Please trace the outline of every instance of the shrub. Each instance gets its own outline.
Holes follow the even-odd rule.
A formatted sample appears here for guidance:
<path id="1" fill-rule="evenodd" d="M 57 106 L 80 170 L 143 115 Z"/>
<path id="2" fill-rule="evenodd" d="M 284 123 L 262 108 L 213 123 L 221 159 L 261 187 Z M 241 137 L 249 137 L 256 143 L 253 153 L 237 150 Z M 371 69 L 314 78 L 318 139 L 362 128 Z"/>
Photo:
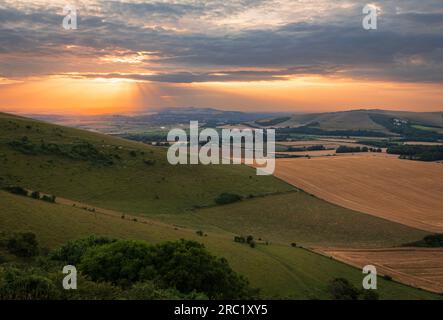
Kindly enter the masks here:
<path id="1" fill-rule="evenodd" d="M 246 239 L 246 241 L 248 244 L 252 242 L 253 242 L 254 239 L 252 235 L 248 235 Z"/>
<path id="2" fill-rule="evenodd" d="M 204 235 L 203 231 L 199 230 L 195 232 L 197 233 L 196 234 L 199 236 L 203 236 Z"/>
<path id="3" fill-rule="evenodd" d="M 155 280 L 163 288 L 175 288 L 182 293 L 189 294 L 195 291 L 205 293 L 210 299 L 236 299 L 253 297 L 256 292 L 250 288 L 247 280 L 232 270 L 225 259 L 213 256 L 198 242 L 181 240 L 177 242 L 168 242 L 163 244 L 152 246 L 142 241 L 118 241 L 88 249 L 81 260 L 80 269 L 94 281 L 107 281 L 125 287 L 135 283 Z"/>
<path id="4" fill-rule="evenodd" d="M 342 278 L 336 278 L 329 283 L 328 289 L 334 300 L 358 300 L 359 292 L 359 290 L 346 279 Z"/>
<path id="5" fill-rule="evenodd" d="M 291 242 L 291 247 L 297 247 L 297 244 L 293 242 L 292 244 Z"/>
<path id="6" fill-rule="evenodd" d="M 234 238 L 234 242 L 243 243 L 247 242 L 246 241 L 244 237 L 242 236 L 235 236 Z"/>
<path id="7" fill-rule="evenodd" d="M 388 281 L 392 281 L 393 280 L 391 276 L 389 275 L 384 275 L 383 278 L 384 279 Z"/>
<path id="8" fill-rule="evenodd" d="M 242 200 L 242 197 L 239 195 L 231 193 L 222 193 L 215 199 L 215 203 L 219 205 L 223 205 L 232 203 L 237 202 Z"/>
<path id="9" fill-rule="evenodd" d="M 379 300 L 379 294 L 374 290 L 362 290 L 361 297 L 362 300 Z"/>
<path id="10" fill-rule="evenodd" d="M 41 200 L 52 203 L 55 203 L 56 199 L 56 196 L 52 195 L 43 195 L 43 198 L 42 196 Z"/>
<path id="11" fill-rule="evenodd" d="M 66 244 L 55 250 L 51 252 L 49 256 L 52 260 L 56 260 L 68 264 L 74 265 L 80 263 L 81 258 L 87 249 L 97 246 L 111 243 L 117 241 L 106 237 L 91 236 L 86 238 L 67 242 Z"/>
<path id="12" fill-rule="evenodd" d="M 16 233 L 11 236 L 7 241 L 6 246 L 8 251 L 13 254 L 19 257 L 32 257 L 37 255 L 39 251 L 38 247 L 38 243 L 36 238 L 35 233 L 25 232 L 23 233 Z"/>
<path id="13" fill-rule="evenodd" d="M 28 191 L 23 188 L 19 186 L 9 186 L 11 187 L 6 187 L 5 190 L 11 193 L 18 195 L 26 196 L 28 195 Z"/>
<path id="14" fill-rule="evenodd" d="M 14 268 L 0 268 L 0 300 L 46 300 L 58 298 L 59 294 L 53 282 L 49 279 L 41 275 L 26 271 L 22 271 Z"/>
<path id="15" fill-rule="evenodd" d="M 125 294 L 125 298 L 132 300 L 179 300 L 183 299 L 182 295 L 175 289 L 170 288 L 166 289 L 160 288 L 152 282 L 140 282 L 133 285 Z"/>
<path id="16" fill-rule="evenodd" d="M 33 191 L 30 196 L 35 199 L 40 199 L 40 192 L 36 191 Z"/>
<path id="17" fill-rule="evenodd" d="M 405 246 L 409 246 L 426 247 L 443 247 L 443 234 L 434 234 L 432 235 L 428 235 L 426 236 L 421 240 L 411 243 L 406 244 Z"/>

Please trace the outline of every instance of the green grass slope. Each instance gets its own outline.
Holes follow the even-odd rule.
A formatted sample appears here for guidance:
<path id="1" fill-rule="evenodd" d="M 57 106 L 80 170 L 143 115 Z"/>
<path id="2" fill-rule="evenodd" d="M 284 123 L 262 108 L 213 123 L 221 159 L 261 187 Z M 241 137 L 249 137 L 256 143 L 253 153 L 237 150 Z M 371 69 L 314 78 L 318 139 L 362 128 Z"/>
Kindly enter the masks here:
<path id="1" fill-rule="evenodd" d="M 142 239 L 154 243 L 167 240 L 174 240 L 182 238 L 195 240 L 203 243 L 213 253 L 227 258 L 231 266 L 238 272 L 248 277 L 253 286 L 261 288 L 264 295 L 271 297 L 287 297 L 299 299 L 319 298 L 326 299 L 330 297 L 326 289 L 329 281 L 337 277 L 346 277 L 355 285 L 361 287 L 362 276 L 361 271 L 341 263 L 299 248 L 275 244 L 267 245 L 259 245 L 253 249 L 246 245 L 233 242 L 231 234 L 226 232 L 210 233 L 204 237 L 197 236 L 193 230 L 178 228 L 171 226 L 141 223 L 89 212 L 78 208 L 57 204 L 53 204 L 20 196 L 13 195 L 0 191 L 0 232 L 27 231 L 35 232 L 42 246 L 52 249 L 71 239 L 76 239 L 93 234 L 126 239 Z M 379 278 L 378 291 L 382 299 L 440 299 L 440 296 Z"/>
<path id="2" fill-rule="evenodd" d="M 383 132 L 385 133 L 390 132 L 385 127 L 373 121 L 371 116 L 376 115 L 380 115 L 398 119 L 406 120 L 413 124 L 428 126 L 433 126 L 436 131 L 441 132 L 443 129 L 443 112 L 407 112 L 401 111 L 379 110 L 376 109 L 372 110 L 356 110 L 322 113 L 297 114 L 292 116 L 289 120 L 279 123 L 276 127 L 296 127 L 309 125 L 311 127 L 319 128 L 325 130 L 363 130 Z"/>
<path id="3" fill-rule="evenodd" d="M 196 207 L 213 205 L 215 197 L 224 192 L 233 192 L 244 196 L 253 195 L 260 195 L 287 191 L 293 188 L 271 176 L 257 176 L 254 169 L 245 166 L 235 165 L 224 166 L 220 165 L 207 166 L 185 165 L 172 166 L 167 162 L 165 150 L 135 142 L 85 131 L 63 127 L 0 113 L 0 185 L 19 185 L 28 189 L 41 191 L 103 207 L 139 214 L 180 213 Z"/>
<path id="4" fill-rule="evenodd" d="M 348 247 L 387 247 L 396 246 L 423 238 L 427 233 L 423 231 L 365 214 L 346 209 L 321 200 L 302 191 L 296 191 L 288 193 L 250 199 L 228 205 L 197 210 L 193 213 L 185 217 L 173 217 L 165 216 L 161 217 L 164 221 L 180 223 L 187 226 L 196 227 L 208 225 L 215 229 L 226 230 L 237 234 L 250 235 L 271 241 L 289 244 L 293 242 L 303 246 Z"/>

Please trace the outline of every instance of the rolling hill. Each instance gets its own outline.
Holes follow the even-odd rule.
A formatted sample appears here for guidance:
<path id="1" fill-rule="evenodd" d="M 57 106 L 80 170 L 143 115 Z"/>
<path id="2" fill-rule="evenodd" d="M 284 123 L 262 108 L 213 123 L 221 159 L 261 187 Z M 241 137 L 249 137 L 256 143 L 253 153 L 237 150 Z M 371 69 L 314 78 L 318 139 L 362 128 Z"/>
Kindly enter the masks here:
<path id="1" fill-rule="evenodd" d="M 396 119 L 408 123 L 412 126 L 417 126 L 417 129 L 433 131 L 443 133 L 443 112 L 409 112 L 399 111 L 379 110 L 375 109 L 373 110 L 355 110 L 335 112 L 323 113 L 295 114 L 287 120 L 274 125 L 278 128 L 291 127 L 305 127 L 316 128 L 327 131 L 342 130 L 364 130 L 384 133 L 389 134 L 396 133 L 392 129 L 380 120 L 381 119 L 390 121 Z M 260 126 L 260 121 L 255 123 Z"/>
<path id="2" fill-rule="evenodd" d="M 291 247 L 290 240 L 310 244 L 330 242 L 336 244 L 355 241 L 359 245 L 382 237 L 383 244 L 397 244 L 401 241 L 419 240 L 424 234 L 417 230 L 334 206 L 300 191 L 274 177 L 255 175 L 255 170 L 245 166 L 171 166 L 167 163 L 164 149 L 94 133 L 59 126 L 6 114 L 0 114 L 0 183 L 2 187 L 13 185 L 54 195 L 61 199 L 54 204 L 0 191 L 0 232 L 33 231 L 43 246 L 53 248 L 68 240 L 94 234 L 133 239 L 143 239 L 154 242 L 184 238 L 202 242 L 215 254 L 226 257 L 235 270 L 247 276 L 254 286 L 260 287 L 266 295 L 297 298 L 328 298 L 326 287 L 329 281 L 337 277 L 346 277 L 359 286 L 362 276 L 359 270 L 303 249 Z M 423 299 L 439 298 L 437 295 L 380 279 L 380 294 L 382 298 Z M 233 242 L 234 235 L 253 232 L 255 236 L 270 240 L 267 245 L 261 240 L 255 248 Z M 244 196 L 244 201 L 226 206 L 217 206 L 213 200 L 224 191 Z M 375 232 L 358 235 L 366 223 L 377 227 Z M 196 230 L 202 230 L 208 236 L 197 236 Z M 88 210 L 75 203 L 83 203 L 94 210 Z M 331 215 L 340 220 L 333 223 Z M 292 233 L 298 238 L 292 240 Z M 324 222 L 328 224 L 323 231 Z"/>
<path id="3" fill-rule="evenodd" d="M 35 233 L 42 246 L 52 249 L 69 240 L 81 238 L 92 234 L 101 235 L 123 239 L 140 239 L 155 243 L 168 240 L 175 240 L 183 238 L 195 240 L 201 242 L 213 253 L 227 258 L 230 264 L 234 269 L 247 277 L 253 286 L 261 288 L 264 295 L 271 297 L 302 299 L 316 298 L 325 299 L 329 298 L 326 288 L 329 281 L 337 277 L 345 277 L 357 286 L 361 285 L 361 271 L 341 263 L 303 249 L 278 244 L 260 245 L 253 249 L 246 245 L 239 244 L 232 241 L 232 234 L 228 232 L 208 232 L 206 237 L 200 237 L 191 229 L 181 228 L 153 223 L 145 223 L 108 216 L 99 213 L 95 214 L 82 209 L 58 204 L 51 204 L 41 201 L 10 194 L 0 191 L 0 232 L 23 231 L 30 231 Z M 381 299 L 438 299 L 440 296 L 379 278 L 379 291 Z"/>

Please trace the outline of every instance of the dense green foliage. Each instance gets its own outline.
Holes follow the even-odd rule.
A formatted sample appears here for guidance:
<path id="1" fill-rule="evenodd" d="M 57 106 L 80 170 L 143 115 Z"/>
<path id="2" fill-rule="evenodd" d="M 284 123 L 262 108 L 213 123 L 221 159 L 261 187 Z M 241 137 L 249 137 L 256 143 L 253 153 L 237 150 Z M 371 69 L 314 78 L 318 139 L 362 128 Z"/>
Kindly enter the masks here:
<path id="1" fill-rule="evenodd" d="M 40 256 L 34 260 L 19 264 L 7 263 L 0 266 L 0 299 L 115 299 L 119 298 L 134 299 L 248 299 L 257 297 L 258 291 L 250 287 L 247 280 L 233 271 L 225 259 L 213 256 L 200 243 L 184 240 L 153 245 L 142 241 L 120 240 L 92 236 L 87 238 L 69 242 L 50 253 L 48 257 Z M 66 291 L 61 287 L 62 267 L 67 264 L 75 265 L 79 271 L 78 290 Z"/>
<path id="2" fill-rule="evenodd" d="M 430 146 L 426 145 L 397 145 L 399 146 L 394 146 L 387 149 L 387 153 L 400 155 L 400 158 L 413 160 L 426 161 L 432 161 L 443 160 L 443 145 Z"/>
<path id="3" fill-rule="evenodd" d="M 153 281 L 166 288 L 175 288 L 182 293 L 201 292 L 213 299 L 227 299 L 252 298 L 253 292 L 245 279 L 232 271 L 226 260 L 217 258 L 206 251 L 202 245 L 196 242 L 183 240 L 178 242 L 169 242 L 155 246 L 139 241 L 118 241 L 89 249 L 81 259 L 80 269 L 94 281 L 101 281 L 110 282 L 124 287 L 142 281 Z"/>
<path id="4" fill-rule="evenodd" d="M 8 237 L 5 241 L 7 250 L 11 253 L 19 257 L 32 257 L 38 255 L 39 251 L 39 246 L 35 234 L 28 232 L 24 232 L 22 233 L 15 233 Z"/>
<path id="5" fill-rule="evenodd" d="M 301 126 L 303 127 L 287 128 L 276 128 L 276 139 L 280 141 L 290 138 L 292 134 L 302 134 L 324 136 L 345 136 L 368 137 L 387 137 L 391 136 L 382 132 L 366 130 L 325 130 L 318 128 L 307 126 Z"/>
<path id="6" fill-rule="evenodd" d="M 435 234 L 433 235 L 428 235 L 426 236 L 421 240 L 414 242 L 406 244 L 404 245 L 407 246 L 426 247 L 443 247 L 443 234 Z"/>
<path id="7" fill-rule="evenodd" d="M 378 300 L 379 298 L 378 294 L 373 290 L 358 289 L 351 283 L 347 279 L 343 278 L 336 278 L 330 282 L 328 288 L 331 295 L 335 300 Z"/>
<path id="8" fill-rule="evenodd" d="M 4 187 L 4 191 L 5 190 L 11 193 L 23 196 L 28 196 L 28 191 L 25 189 L 19 186 L 10 186 L 8 187 Z"/>
<path id="9" fill-rule="evenodd" d="M 405 140 L 426 141 L 435 141 L 443 139 L 443 134 L 432 131 L 427 130 L 419 129 L 416 123 L 412 123 L 407 120 L 397 119 L 387 115 L 373 114 L 375 115 L 370 115 L 371 119 L 376 123 L 386 128 L 390 131 L 397 134 L 401 135 Z"/>
<path id="10" fill-rule="evenodd" d="M 322 145 L 311 145 L 313 146 L 308 146 L 298 147 L 290 146 L 284 151 L 296 152 L 311 151 L 315 151 L 326 150 L 326 148 Z"/>
<path id="11" fill-rule="evenodd" d="M 342 145 L 336 149 L 336 153 L 353 153 L 364 152 L 368 152 L 369 150 L 369 148 L 367 147 L 362 147 L 356 146 L 358 147 L 354 147 Z"/>
<path id="12" fill-rule="evenodd" d="M 362 144 L 378 148 L 386 148 L 396 146 L 400 143 L 399 142 L 395 142 L 388 140 L 359 140 L 355 143 L 360 144 Z"/>
<path id="13" fill-rule="evenodd" d="M 54 250 L 50 253 L 50 259 L 61 261 L 67 264 L 75 265 L 80 263 L 82 257 L 85 253 L 87 249 L 97 246 L 112 243 L 116 241 L 116 240 L 105 237 L 91 236 L 77 240 L 70 241 L 58 248 Z"/>

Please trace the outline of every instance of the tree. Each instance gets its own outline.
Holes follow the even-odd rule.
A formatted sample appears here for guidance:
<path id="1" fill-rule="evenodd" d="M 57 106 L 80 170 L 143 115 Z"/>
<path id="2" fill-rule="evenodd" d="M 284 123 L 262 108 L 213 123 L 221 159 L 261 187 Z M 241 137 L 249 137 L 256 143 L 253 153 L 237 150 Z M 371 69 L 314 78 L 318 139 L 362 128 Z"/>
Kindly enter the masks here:
<path id="1" fill-rule="evenodd" d="M 40 192 L 36 191 L 34 191 L 31 193 L 31 197 L 35 199 L 40 199 Z"/>
<path id="2" fill-rule="evenodd" d="M 7 241 L 6 246 L 8 251 L 13 254 L 20 257 L 32 257 L 37 255 L 39 251 L 38 247 L 38 243 L 36 238 L 35 233 L 25 232 L 23 233 L 16 233 L 11 236 Z"/>
<path id="3" fill-rule="evenodd" d="M 337 278 L 333 280 L 332 280 L 328 287 L 328 289 L 333 298 L 333 299 L 340 300 L 358 300 L 359 292 L 359 290 L 354 286 L 346 279 L 342 278 Z"/>
<path id="4" fill-rule="evenodd" d="M 212 299 L 229 299 L 250 298 L 258 293 L 250 287 L 247 280 L 233 271 L 225 259 L 213 256 L 200 244 L 196 242 L 183 240 L 175 242 L 168 242 L 153 246 L 141 241 L 126 241 L 122 240 L 88 249 L 82 259 L 79 267 L 81 271 L 94 281 L 106 281 L 124 287 L 129 287 L 137 282 L 154 281 L 162 288 L 176 288 L 180 293 L 189 294 L 195 291 L 203 293 Z"/>
<path id="5" fill-rule="evenodd" d="M 50 259 L 60 261 L 66 264 L 76 265 L 76 264 L 80 263 L 81 259 L 84 254 L 89 248 L 105 244 L 108 244 L 116 241 L 117 240 L 104 237 L 91 236 L 83 239 L 69 241 L 64 245 L 50 253 Z"/>
<path id="6" fill-rule="evenodd" d="M 0 300 L 46 300 L 58 298 L 59 294 L 55 286 L 51 280 L 44 276 L 30 272 L 24 271 L 14 268 L 9 267 L 7 268 L 0 268 Z"/>

